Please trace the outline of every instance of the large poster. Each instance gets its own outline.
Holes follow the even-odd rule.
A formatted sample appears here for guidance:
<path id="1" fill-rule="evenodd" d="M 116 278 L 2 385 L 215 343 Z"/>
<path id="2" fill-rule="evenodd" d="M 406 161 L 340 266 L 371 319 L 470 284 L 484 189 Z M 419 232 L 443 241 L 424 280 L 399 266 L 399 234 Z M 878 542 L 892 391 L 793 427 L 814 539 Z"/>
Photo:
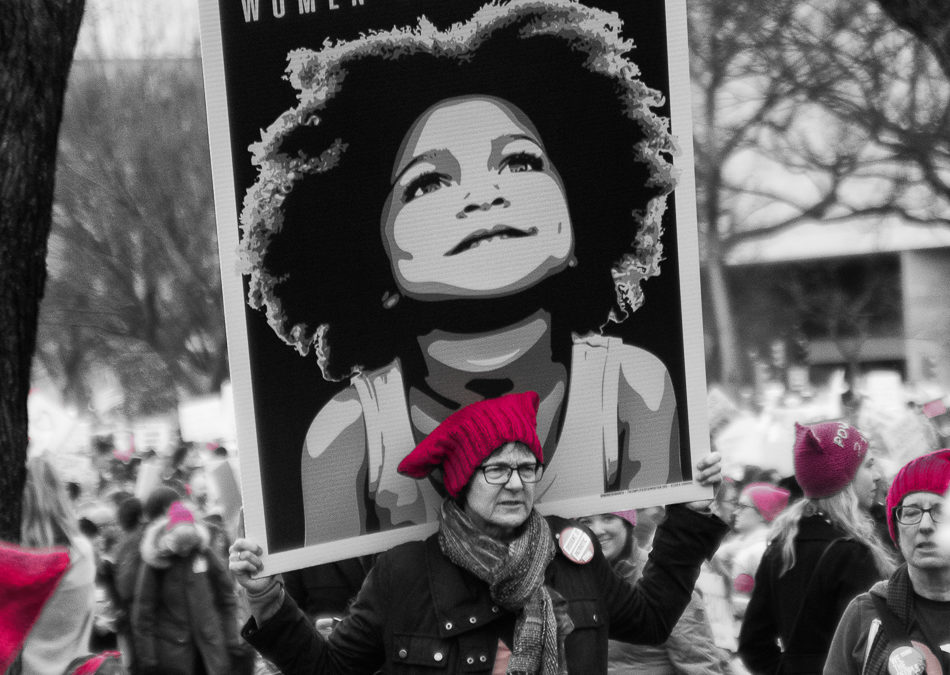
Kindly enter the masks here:
<path id="1" fill-rule="evenodd" d="M 201 0 L 202 40 L 225 303 L 248 536 L 265 546 L 268 573 L 374 552 L 433 531 L 443 491 L 437 476 L 415 481 L 396 472 L 399 461 L 449 414 L 470 402 L 511 392 L 537 391 L 546 469 L 537 490 L 539 511 L 570 516 L 709 497 L 690 480 L 696 459 L 708 452 L 684 0 L 516 0 L 486 4 L 484 0 Z"/>

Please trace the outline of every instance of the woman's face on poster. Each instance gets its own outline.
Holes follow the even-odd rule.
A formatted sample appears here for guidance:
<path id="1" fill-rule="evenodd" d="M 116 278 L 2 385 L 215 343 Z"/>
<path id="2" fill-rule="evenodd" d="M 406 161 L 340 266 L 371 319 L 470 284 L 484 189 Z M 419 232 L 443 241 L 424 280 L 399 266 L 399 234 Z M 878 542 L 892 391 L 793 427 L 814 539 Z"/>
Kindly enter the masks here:
<path id="1" fill-rule="evenodd" d="M 550 160 L 535 127 L 519 109 L 501 99 L 474 96 L 443 100 L 421 115 L 408 131 L 394 164 L 391 189 L 382 211 L 383 238 L 399 292 L 424 301 L 465 297 L 501 297 L 524 290 L 568 265 L 575 245 L 563 182 Z"/>

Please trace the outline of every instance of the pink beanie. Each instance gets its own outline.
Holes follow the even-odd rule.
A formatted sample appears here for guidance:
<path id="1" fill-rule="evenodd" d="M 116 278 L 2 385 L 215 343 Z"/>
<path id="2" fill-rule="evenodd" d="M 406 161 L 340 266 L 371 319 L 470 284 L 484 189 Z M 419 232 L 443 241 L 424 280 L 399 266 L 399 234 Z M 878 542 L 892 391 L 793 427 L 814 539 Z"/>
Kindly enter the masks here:
<path id="1" fill-rule="evenodd" d="M 868 442 L 857 429 L 843 422 L 826 422 L 807 426 L 795 423 L 796 435 L 794 450 L 795 476 L 806 497 L 813 498 L 829 497 L 840 491 L 852 481 L 867 452 Z"/>
<path id="2" fill-rule="evenodd" d="M 630 510 L 621 511 L 615 512 L 611 514 L 627 521 L 631 525 L 635 527 L 637 524 L 637 511 L 634 509 Z"/>
<path id="3" fill-rule="evenodd" d="M 0 541 L 0 603 L 0 672 L 5 673 L 19 652 L 29 633 L 41 613 L 46 602 L 53 593 L 70 565 L 70 555 L 67 549 L 32 549 Z"/>
<path id="4" fill-rule="evenodd" d="M 950 485 L 950 449 L 941 449 L 916 458 L 904 465 L 898 472 L 891 484 L 886 498 L 887 520 L 888 527 L 892 540 L 897 543 L 896 525 L 893 511 L 899 506 L 906 495 L 913 492 L 929 492 L 941 495 L 945 493 Z"/>
<path id="5" fill-rule="evenodd" d="M 451 496 L 456 498 L 481 462 L 504 444 L 517 441 L 526 445 L 539 461 L 543 463 L 543 454 L 536 428 L 536 420 L 539 398 L 536 392 L 524 392 L 473 403 L 452 414 L 399 463 L 397 471 L 417 479 L 424 477 L 441 465 L 446 489 Z"/>
<path id="6" fill-rule="evenodd" d="M 195 520 L 193 515 L 181 501 L 175 501 L 170 506 L 168 512 L 168 521 L 166 525 L 166 530 L 171 530 L 175 527 L 182 524 L 194 524 Z"/>
<path id="7" fill-rule="evenodd" d="M 785 489 L 766 482 L 757 482 L 748 484 L 743 490 L 741 496 L 746 496 L 752 501 L 758 511 L 766 522 L 772 522 L 777 515 L 787 506 L 791 492 Z"/>

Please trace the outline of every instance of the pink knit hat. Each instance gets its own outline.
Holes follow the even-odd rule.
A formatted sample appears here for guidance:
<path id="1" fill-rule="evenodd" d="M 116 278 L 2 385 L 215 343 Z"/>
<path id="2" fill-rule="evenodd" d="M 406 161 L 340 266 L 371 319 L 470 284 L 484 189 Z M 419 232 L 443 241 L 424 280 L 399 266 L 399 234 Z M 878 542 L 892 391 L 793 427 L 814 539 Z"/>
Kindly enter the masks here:
<path id="1" fill-rule="evenodd" d="M 399 463 L 397 471 L 417 479 L 425 477 L 434 469 L 441 466 L 446 489 L 451 496 L 456 497 L 485 458 L 506 443 L 517 441 L 525 444 L 539 461 L 543 463 L 543 454 L 536 428 L 536 420 L 539 398 L 536 392 L 524 392 L 473 403 L 452 414 Z"/>
<path id="2" fill-rule="evenodd" d="M 166 530 L 171 530 L 179 525 L 185 524 L 189 524 L 193 525 L 195 521 L 194 517 L 190 510 L 180 501 L 175 501 L 170 506 L 168 510 L 168 520 L 166 526 Z"/>
<path id="3" fill-rule="evenodd" d="M 0 595 L 3 599 L 0 603 L 0 672 L 6 672 L 15 658 L 46 603 L 67 571 L 70 561 L 69 552 L 65 549 L 31 549 L 0 541 Z"/>
<path id="4" fill-rule="evenodd" d="M 888 527 L 892 540 L 897 543 L 896 524 L 893 511 L 899 506 L 906 495 L 913 492 L 929 492 L 941 495 L 945 493 L 950 485 L 950 449 L 941 449 L 916 458 L 904 465 L 898 472 L 891 484 L 886 498 L 887 520 Z"/>
<path id="5" fill-rule="evenodd" d="M 869 443 L 857 429 L 843 422 L 825 422 L 807 426 L 795 423 L 796 435 L 794 450 L 795 476 L 806 497 L 813 498 L 828 497 L 840 491 L 852 481 L 865 457 Z"/>
<path id="6" fill-rule="evenodd" d="M 766 522 L 772 522 L 777 515 L 787 506 L 790 495 L 788 490 L 766 482 L 749 483 L 742 491 L 740 498 L 744 496 L 751 500 L 760 514 Z"/>
<path id="7" fill-rule="evenodd" d="M 637 512 L 635 509 L 616 512 L 612 512 L 612 515 L 616 516 L 627 521 L 631 525 L 635 527 L 637 524 Z"/>

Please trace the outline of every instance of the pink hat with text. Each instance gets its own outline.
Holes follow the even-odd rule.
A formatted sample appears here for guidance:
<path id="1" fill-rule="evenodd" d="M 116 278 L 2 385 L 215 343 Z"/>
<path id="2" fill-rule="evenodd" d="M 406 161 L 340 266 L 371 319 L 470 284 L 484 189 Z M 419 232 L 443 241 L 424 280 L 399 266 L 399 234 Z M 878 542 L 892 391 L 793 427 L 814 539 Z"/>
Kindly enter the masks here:
<path id="1" fill-rule="evenodd" d="M 795 476 L 806 497 L 819 498 L 832 496 L 849 484 L 854 478 L 868 450 L 868 442 L 856 428 L 843 422 L 825 422 L 806 426 L 795 423 L 796 436 L 794 451 Z"/>

